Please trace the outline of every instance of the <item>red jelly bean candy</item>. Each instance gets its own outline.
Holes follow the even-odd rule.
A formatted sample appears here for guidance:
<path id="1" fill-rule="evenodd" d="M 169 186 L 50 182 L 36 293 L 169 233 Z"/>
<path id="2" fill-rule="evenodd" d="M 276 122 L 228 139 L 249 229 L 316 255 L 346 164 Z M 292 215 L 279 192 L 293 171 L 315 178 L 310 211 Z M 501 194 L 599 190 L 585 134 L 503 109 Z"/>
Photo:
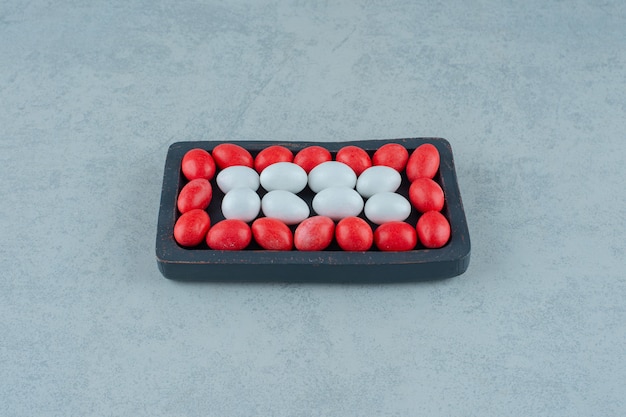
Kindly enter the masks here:
<path id="1" fill-rule="evenodd" d="M 304 148 L 297 153 L 294 158 L 293 162 L 303 168 L 307 174 L 314 168 L 318 165 L 324 162 L 331 161 L 332 157 L 331 153 L 326 149 L 320 146 L 310 146 Z"/>
<path id="2" fill-rule="evenodd" d="M 186 247 L 191 247 L 199 245 L 205 238 L 210 228 L 210 217 L 203 209 L 193 209 L 181 215 L 176 222 L 174 228 L 174 238 L 179 245 Z"/>
<path id="3" fill-rule="evenodd" d="M 201 178 L 211 180 L 215 174 L 216 169 L 216 165 L 214 160 L 206 150 L 195 148 L 187 152 L 183 157 L 181 165 L 181 169 L 185 177 L 189 180 Z"/>
<path id="4" fill-rule="evenodd" d="M 207 234 L 206 241 L 210 248 L 216 250 L 243 250 L 250 244 L 252 237 L 250 226 L 242 220 L 232 219 L 226 219 L 217 223 L 211 228 Z"/>
<path id="5" fill-rule="evenodd" d="M 346 217 L 337 223 L 335 230 L 335 235 L 338 245 L 345 251 L 366 251 L 370 249 L 373 243 L 373 233 L 371 228 L 367 222 L 361 218 L 357 217 Z"/>
<path id="6" fill-rule="evenodd" d="M 292 151 L 287 148 L 283 146 L 277 145 L 273 145 L 260 151 L 257 155 L 254 161 L 254 167 L 257 172 L 260 173 L 268 166 L 275 163 L 280 162 L 292 162 L 294 158 Z"/>
<path id="7" fill-rule="evenodd" d="M 277 219 L 273 218 L 264 217 L 258 219 L 253 222 L 251 227 L 254 240 L 264 249 L 269 250 L 288 251 L 292 249 L 293 243 L 293 236 L 291 231 L 285 223 Z"/>
<path id="8" fill-rule="evenodd" d="M 335 225 L 331 218 L 324 216 L 313 216 L 302 221 L 295 230 L 294 237 L 294 243 L 297 250 L 304 251 L 320 251 L 326 249 L 332 241 L 334 235 Z"/>
<path id="9" fill-rule="evenodd" d="M 213 157 L 218 167 L 222 169 L 226 168 L 230 166 L 241 165 L 253 168 L 254 164 L 253 158 L 249 151 L 238 145 L 227 143 L 223 144 L 220 144 L 215 147 L 212 152 Z"/>
<path id="10" fill-rule="evenodd" d="M 372 162 L 370 157 L 366 151 L 356 146 L 351 145 L 341 148 L 337 153 L 335 159 L 336 161 L 344 163 L 352 168 L 356 175 L 358 176 L 366 169 L 372 166 Z"/>
<path id="11" fill-rule="evenodd" d="M 426 143 L 416 148 L 411 155 L 407 163 L 406 170 L 407 177 L 411 183 L 417 179 L 423 177 L 432 179 L 436 174 L 439 168 L 440 162 L 440 156 L 436 147 L 430 143 Z"/>
<path id="12" fill-rule="evenodd" d="M 394 221 L 394 222 L 385 223 L 377 227 L 374 233 L 374 241 L 377 248 L 382 251 L 408 251 L 414 249 L 417 243 L 417 234 L 415 228 L 409 224 L 405 222 Z"/>
<path id="13" fill-rule="evenodd" d="M 416 226 L 417 234 L 421 243 L 427 248 L 439 248 L 444 246 L 448 241 L 450 237 L 451 231 L 450 225 L 447 219 L 439 211 L 430 211 L 423 214 L 419 219 Z"/>
<path id="14" fill-rule="evenodd" d="M 177 207 L 180 212 L 184 213 L 194 209 L 206 209 L 209 205 L 212 198 L 212 187 L 210 182 L 205 179 L 195 179 L 186 184 L 181 190 L 177 199 Z"/>
<path id="15" fill-rule="evenodd" d="M 408 150 L 402 145 L 394 143 L 389 143 L 381 146 L 373 155 L 372 160 L 373 165 L 379 165 L 388 166 L 401 173 L 406 167 L 409 156 Z"/>
<path id="16" fill-rule="evenodd" d="M 441 211 L 445 203 L 444 193 L 440 185 L 433 180 L 428 178 L 419 178 L 412 182 L 409 191 L 409 199 L 411 203 L 419 212 L 424 213 L 428 211 Z"/>

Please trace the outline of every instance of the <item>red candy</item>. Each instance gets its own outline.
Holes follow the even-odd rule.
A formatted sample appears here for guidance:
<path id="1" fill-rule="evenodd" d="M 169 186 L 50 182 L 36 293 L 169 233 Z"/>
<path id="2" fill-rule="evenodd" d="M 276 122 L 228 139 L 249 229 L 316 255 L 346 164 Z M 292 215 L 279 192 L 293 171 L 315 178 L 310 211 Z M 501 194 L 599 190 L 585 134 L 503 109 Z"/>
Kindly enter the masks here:
<path id="1" fill-rule="evenodd" d="M 441 187 L 434 180 L 427 178 L 419 178 L 413 181 L 409 189 L 409 199 L 411 203 L 419 212 L 424 213 L 428 211 L 441 211 L 445 203 L 444 193 Z"/>
<path id="2" fill-rule="evenodd" d="M 232 219 L 226 219 L 215 224 L 208 232 L 206 238 L 206 242 L 211 249 L 218 250 L 243 250 L 250 244 L 252 237 L 250 226 L 246 223 L 240 220 Z"/>
<path id="3" fill-rule="evenodd" d="M 378 150 L 376 150 L 372 158 L 373 165 L 379 165 L 388 166 L 401 173 L 406 167 L 409 156 L 407 149 L 402 145 L 394 143 L 383 144 Z"/>
<path id="4" fill-rule="evenodd" d="M 201 209 L 203 210 L 207 208 L 212 198 L 212 187 L 210 181 L 200 178 L 189 181 L 181 190 L 177 199 L 177 207 L 180 212 L 184 213 L 194 209 Z"/>
<path id="5" fill-rule="evenodd" d="M 293 236 L 291 231 L 287 225 L 281 221 L 274 218 L 263 217 L 253 221 L 251 228 L 254 239 L 263 249 L 270 250 L 288 251 L 292 249 L 293 243 Z"/>
<path id="6" fill-rule="evenodd" d="M 377 248 L 382 251 L 408 251 L 414 249 L 417 243 L 417 234 L 415 228 L 405 222 L 396 221 L 383 224 L 377 227 L 374 233 L 374 241 Z"/>
<path id="7" fill-rule="evenodd" d="M 335 235 L 338 245 L 345 251 L 366 251 L 370 249 L 373 243 L 373 233 L 371 228 L 367 222 L 361 218 L 357 217 L 347 217 L 338 222 L 335 228 Z"/>
<path id="8" fill-rule="evenodd" d="M 434 211 L 430 211 L 423 214 L 419 219 L 416 226 L 417 234 L 421 243 L 427 248 L 431 248 L 431 249 L 443 247 L 449 240 L 451 231 L 449 222 L 447 220 L 440 212 Z"/>
<path id="9" fill-rule="evenodd" d="M 352 168 L 356 175 L 358 176 L 366 169 L 372 166 L 372 162 L 367 152 L 361 148 L 356 146 L 350 145 L 342 148 L 337 152 L 335 159 L 336 161 L 344 163 Z"/>
<path id="10" fill-rule="evenodd" d="M 263 170 L 269 166 L 278 162 L 293 162 L 293 152 L 283 146 L 278 145 L 274 145 L 266 148 L 259 152 L 254 160 L 254 169 L 260 174 Z"/>
<path id="11" fill-rule="evenodd" d="M 331 161 L 332 159 L 331 153 L 326 149 L 320 146 L 309 146 L 299 151 L 294 157 L 293 162 L 303 168 L 307 174 L 314 168 L 318 165 L 324 162 Z"/>
<path id="12" fill-rule="evenodd" d="M 191 247 L 199 245 L 204 239 L 210 228 L 210 217 L 203 209 L 193 209 L 181 215 L 176 222 L 174 228 L 174 237 L 177 243 L 186 247 Z"/>
<path id="13" fill-rule="evenodd" d="M 183 157 L 181 165 L 181 169 L 185 177 L 189 180 L 201 178 L 211 180 L 215 174 L 216 169 L 216 165 L 214 160 L 206 150 L 196 148 L 188 151 Z"/>
<path id="14" fill-rule="evenodd" d="M 332 241 L 334 235 L 335 227 L 333 220 L 325 216 L 313 216 L 302 221 L 295 230 L 294 237 L 294 243 L 297 250 L 304 251 L 320 251 L 326 249 Z"/>
<path id="15" fill-rule="evenodd" d="M 423 177 L 432 179 L 436 174 L 439 168 L 440 162 L 440 156 L 436 147 L 429 143 L 421 145 L 415 149 L 409 158 L 406 167 L 406 171 L 407 177 L 411 183 L 417 179 Z"/>
<path id="16" fill-rule="evenodd" d="M 249 151 L 238 145 L 226 143 L 224 144 L 220 144 L 215 147 L 212 152 L 213 158 L 220 169 L 226 168 L 230 166 L 241 165 L 253 168 L 254 164 L 253 158 Z"/>

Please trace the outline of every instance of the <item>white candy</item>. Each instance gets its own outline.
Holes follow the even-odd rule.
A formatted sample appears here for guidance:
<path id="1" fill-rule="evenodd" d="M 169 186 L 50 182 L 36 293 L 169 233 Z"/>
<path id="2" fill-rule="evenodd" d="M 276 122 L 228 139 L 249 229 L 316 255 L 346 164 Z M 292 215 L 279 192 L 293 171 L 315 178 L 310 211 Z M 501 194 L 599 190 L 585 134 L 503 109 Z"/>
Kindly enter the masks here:
<path id="1" fill-rule="evenodd" d="M 224 169 L 217 174 L 216 181 L 218 186 L 222 192 L 226 193 L 235 188 L 249 188 L 255 191 L 259 188 L 260 182 L 258 173 L 252 168 L 245 166 L 231 166 Z"/>
<path id="2" fill-rule="evenodd" d="M 288 225 L 298 224 L 309 216 L 310 212 L 309 208 L 306 202 L 294 193 L 283 190 L 273 190 L 264 195 L 261 201 L 261 207 L 263 214 L 267 217 L 277 218 Z"/>
<path id="3" fill-rule="evenodd" d="M 344 186 L 352 189 L 356 185 L 357 177 L 353 170 L 347 165 L 341 162 L 335 161 L 327 161 L 318 165 L 309 172 L 308 179 L 308 184 L 313 192 L 318 193 L 326 188 L 338 186 Z"/>
<path id="4" fill-rule="evenodd" d="M 293 193 L 297 193 L 301 191 L 306 187 L 308 178 L 306 171 L 297 164 L 289 162 L 279 162 L 270 165 L 263 170 L 260 175 L 260 183 L 266 191 L 279 190 L 285 190 Z"/>
<path id="5" fill-rule="evenodd" d="M 234 188 L 225 194 L 222 200 L 222 213 L 226 219 L 237 219 L 245 222 L 249 222 L 255 219 L 259 215 L 261 204 L 261 200 L 258 194 L 253 190 L 249 188 Z"/>
<path id="6" fill-rule="evenodd" d="M 411 211 L 411 206 L 409 202 L 406 198 L 399 194 L 391 192 L 384 192 L 373 195 L 369 198 L 365 204 L 364 211 L 366 217 L 372 222 L 376 224 L 381 224 L 393 221 L 403 221 L 407 219 Z"/>
<path id="7" fill-rule="evenodd" d="M 401 177 L 398 171 L 388 166 L 372 166 L 361 173 L 356 184 L 356 189 L 364 198 L 368 198 L 378 193 L 387 192 L 395 192 L 399 187 L 401 183 Z"/>
<path id="8" fill-rule="evenodd" d="M 341 187 L 330 187 L 324 189 L 315 195 L 312 202 L 313 209 L 317 214 L 329 217 L 334 220 L 339 220 L 347 217 L 359 215 L 363 209 L 364 205 L 363 199 L 354 189 L 345 186 Z"/>

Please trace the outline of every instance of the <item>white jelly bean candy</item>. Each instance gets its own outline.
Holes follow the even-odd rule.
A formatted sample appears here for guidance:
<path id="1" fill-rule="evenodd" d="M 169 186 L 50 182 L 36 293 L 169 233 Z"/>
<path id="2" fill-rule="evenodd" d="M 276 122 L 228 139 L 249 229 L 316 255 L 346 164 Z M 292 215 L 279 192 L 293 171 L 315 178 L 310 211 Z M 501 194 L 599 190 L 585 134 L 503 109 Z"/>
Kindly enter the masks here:
<path id="1" fill-rule="evenodd" d="M 249 222 L 255 219 L 259 215 L 261 204 L 261 200 L 258 194 L 253 190 L 249 188 L 234 188 L 225 194 L 222 200 L 222 213 L 226 219 L 237 219 L 245 222 Z"/>
<path id="2" fill-rule="evenodd" d="M 383 192 L 395 192 L 399 187 L 401 183 L 401 177 L 398 171 L 388 166 L 372 166 L 361 173 L 357 180 L 356 189 L 364 198 L 368 198 L 375 194 Z"/>
<path id="3" fill-rule="evenodd" d="M 235 188 L 249 188 L 255 191 L 259 188 L 260 183 L 259 174 L 253 169 L 246 166 L 239 165 L 228 167 L 220 171 L 216 177 L 216 181 L 219 188 L 225 193 Z"/>
<path id="4" fill-rule="evenodd" d="M 352 189 L 356 185 L 357 177 L 353 170 L 347 165 L 341 162 L 333 161 L 328 161 L 320 164 L 311 170 L 308 176 L 308 182 L 309 186 L 313 192 L 317 193 L 323 190 L 323 189 L 335 186 L 344 186 Z"/>
<path id="5" fill-rule="evenodd" d="M 304 169 L 294 163 L 288 162 L 278 162 L 268 166 L 260 173 L 260 182 L 264 189 L 268 191 L 277 190 L 285 190 L 293 193 L 297 193 L 301 191 L 306 187 L 308 178 Z"/>
<path id="6" fill-rule="evenodd" d="M 385 223 L 393 221 L 403 221 L 407 219 L 411 211 L 411 206 L 409 202 L 406 198 L 399 194 L 391 192 L 384 192 L 373 195 L 369 198 L 365 204 L 364 211 L 366 217 L 372 222 L 379 225 Z"/>
<path id="7" fill-rule="evenodd" d="M 364 203 L 362 197 L 353 188 L 345 187 L 330 187 L 324 189 L 315 195 L 312 202 L 313 210 L 320 215 L 329 217 L 334 220 L 339 220 L 348 217 L 359 215 L 363 209 Z"/>

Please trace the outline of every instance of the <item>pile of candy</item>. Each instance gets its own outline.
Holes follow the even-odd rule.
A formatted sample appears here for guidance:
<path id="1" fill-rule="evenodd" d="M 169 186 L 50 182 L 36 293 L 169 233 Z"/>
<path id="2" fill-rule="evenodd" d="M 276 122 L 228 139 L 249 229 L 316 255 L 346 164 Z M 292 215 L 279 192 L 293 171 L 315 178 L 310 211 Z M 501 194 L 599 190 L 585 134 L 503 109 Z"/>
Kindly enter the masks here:
<path id="1" fill-rule="evenodd" d="M 372 156 L 360 147 L 349 145 L 340 149 L 333 158 L 331 152 L 320 146 L 308 146 L 295 154 L 286 147 L 274 145 L 261 150 L 255 157 L 246 149 L 236 144 L 224 143 L 216 146 L 211 152 L 197 148 L 186 152 L 181 163 L 182 173 L 187 180 L 177 197 L 177 208 L 180 213 L 174 227 L 174 238 L 179 245 L 188 248 L 206 243 L 209 248 L 216 250 L 245 250 L 253 240 L 264 250 L 320 251 L 329 247 L 333 241 L 344 251 L 368 251 L 374 246 L 380 251 L 406 251 L 421 248 L 440 248 L 450 240 L 450 224 L 441 212 L 445 202 L 444 191 L 434 179 L 439 169 L 440 157 L 436 147 L 428 143 L 419 146 L 410 154 L 402 144 L 387 143 L 376 150 Z M 220 207 L 224 219 L 213 225 L 207 211 L 213 196 L 212 179 L 224 194 Z M 410 183 L 408 199 L 396 192 L 402 183 L 402 172 Z M 313 217 L 308 204 L 298 195 L 307 187 L 315 194 L 311 202 Z M 421 214 L 415 226 L 406 222 L 413 208 Z M 260 186 L 265 192 L 261 198 L 258 192 Z"/>

